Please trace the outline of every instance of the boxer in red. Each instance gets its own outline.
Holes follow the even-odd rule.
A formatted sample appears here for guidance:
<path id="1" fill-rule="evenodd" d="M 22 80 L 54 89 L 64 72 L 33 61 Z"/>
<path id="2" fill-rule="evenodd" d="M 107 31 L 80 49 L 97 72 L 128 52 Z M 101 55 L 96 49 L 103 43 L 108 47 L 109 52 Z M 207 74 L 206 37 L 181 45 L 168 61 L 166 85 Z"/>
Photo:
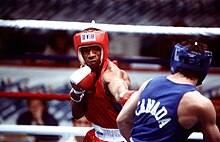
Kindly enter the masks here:
<path id="1" fill-rule="evenodd" d="M 84 116 L 93 123 L 94 128 L 87 133 L 85 137 L 84 142 L 105 141 L 125 141 L 125 139 L 121 136 L 116 123 L 116 118 L 122 107 L 126 101 L 135 91 L 129 91 L 131 83 L 128 74 L 124 71 L 118 68 L 117 63 L 109 60 L 108 55 L 108 34 L 104 31 L 94 28 L 88 28 L 74 35 L 74 47 L 80 63 L 81 67 L 73 73 L 70 77 L 70 81 L 72 88 L 70 92 L 72 113 L 74 118 L 78 119 Z"/>

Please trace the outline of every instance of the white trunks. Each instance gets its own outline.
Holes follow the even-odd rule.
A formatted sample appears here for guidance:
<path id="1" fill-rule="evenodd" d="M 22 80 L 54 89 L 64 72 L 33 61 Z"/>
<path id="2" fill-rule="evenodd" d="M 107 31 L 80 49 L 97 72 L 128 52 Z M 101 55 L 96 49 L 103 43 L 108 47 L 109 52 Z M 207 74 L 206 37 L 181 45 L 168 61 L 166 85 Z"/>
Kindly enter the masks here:
<path id="1" fill-rule="evenodd" d="M 93 124 L 95 131 L 95 133 L 96 137 L 102 140 L 112 142 L 126 142 L 126 141 L 122 135 L 120 133 L 119 129 L 114 129 L 104 128 L 97 125 Z"/>

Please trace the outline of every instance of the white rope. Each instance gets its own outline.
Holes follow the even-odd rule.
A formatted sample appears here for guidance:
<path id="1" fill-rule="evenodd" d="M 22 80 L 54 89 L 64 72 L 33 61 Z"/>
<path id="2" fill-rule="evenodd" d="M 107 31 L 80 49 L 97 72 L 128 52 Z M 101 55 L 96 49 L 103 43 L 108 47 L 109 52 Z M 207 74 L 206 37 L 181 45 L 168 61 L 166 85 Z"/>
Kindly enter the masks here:
<path id="1" fill-rule="evenodd" d="M 81 136 L 85 136 L 86 132 L 92 129 L 92 127 L 82 127 L 64 126 L 48 126 L 30 125 L 7 125 L 4 124 L 0 125 L 0 133 L 17 133 L 21 134 L 22 133 L 27 134 L 31 134 L 48 135 L 66 135 Z"/>
<path id="2" fill-rule="evenodd" d="M 92 129 L 91 127 L 82 127 L 64 126 L 48 126 L 30 125 L 8 125 L 2 124 L 4 125 L 0 125 L 0 133 L 15 133 L 22 134 L 20 133 L 28 134 L 32 134 L 49 135 L 63 135 L 80 136 L 85 136 L 86 132 Z M 201 140 L 203 140 L 203 134 L 199 132 L 195 132 L 191 134 L 188 139 Z"/>
<path id="3" fill-rule="evenodd" d="M 78 30 L 82 30 L 86 28 L 93 27 L 101 29 L 110 32 L 127 33 L 131 33 L 152 34 L 164 34 L 183 35 L 204 35 L 208 36 L 215 35 L 220 35 L 220 28 L 208 27 L 210 28 L 202 27 L 182 27 L 162 26 L 154 26 L 134 25 L 107 24 L 93 23 L 77 22 L 57 21 L 36 20 L 0 20 L 0 27 L 5 27 L 22 28 L 43 29 L 48 29 L 57 30 L 55 29 L 74 31 Z"/>
<path id="4" fill-rule="evenodd" d="M 189 137 L 188 139 L 201 140 L 203 140 L 203 134 L 200 132 L 193 132 Z"/>

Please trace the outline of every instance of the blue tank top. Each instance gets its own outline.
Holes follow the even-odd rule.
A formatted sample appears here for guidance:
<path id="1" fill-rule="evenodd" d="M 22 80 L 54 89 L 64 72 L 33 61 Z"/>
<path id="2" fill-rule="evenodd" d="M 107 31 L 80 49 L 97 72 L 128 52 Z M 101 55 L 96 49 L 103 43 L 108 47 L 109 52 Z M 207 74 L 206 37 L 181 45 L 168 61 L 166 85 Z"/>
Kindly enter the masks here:
<path id="1" fill-rule="evenodd" d="M 157 77 L 150 81 L 144 89 L 139 99 L 138 105 L 135 112 L 134 126 L 131 133 L 133 142 L 185 142 L 189 136 L 193 131 L 193 129 L 185 129 L 179 124 L 177 114 L 177 109 L 180 101 L 183 95 L 187 92 L 196 90 L 196 86 L 185 84 L 178 84 L 173 82 L 169 80 L 164 76 L 162 77 Z"/>

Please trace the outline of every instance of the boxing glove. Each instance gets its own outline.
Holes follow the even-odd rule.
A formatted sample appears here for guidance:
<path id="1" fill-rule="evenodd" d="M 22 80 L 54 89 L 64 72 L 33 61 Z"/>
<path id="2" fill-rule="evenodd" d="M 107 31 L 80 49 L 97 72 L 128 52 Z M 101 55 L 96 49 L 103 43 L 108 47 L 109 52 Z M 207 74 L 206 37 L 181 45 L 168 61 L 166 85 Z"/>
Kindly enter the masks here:
<path id="1" fill-rule="evenodd" d="M 116 60 L 111 61 L 117 66 L 118 66 L 118 61 Z"/>
<path id="2" fill-rule="evenodd" d="M 84 91 L 77 91 L 73 88 L 72 88 L 69 94 L 70 94 L 70 97 L 72 101 L 77 102 L 81 102 L 81 101 L 84 96 Z"/>
<path id="3" fill-rule="evenodd" d="M 122 92 L 120 95 L 121 99 L 120 102 L 123 107 L 124 105 L 131 96 L 132 95 L 137 91 L 135 90 L 130 90 L 132 91 Z"/>
<path id="4" fill-rule="evenodd" d="M 74 89 L 76 91 L 88 90 L 93 85 L 95 77 L 96 77 L 96 73 L 91 71 L 91 68 L 87 66 L 83 66 L 85 67 L 80 68 L 73 73 L 70 77 L 70 81 L 71 85 Z"/>

